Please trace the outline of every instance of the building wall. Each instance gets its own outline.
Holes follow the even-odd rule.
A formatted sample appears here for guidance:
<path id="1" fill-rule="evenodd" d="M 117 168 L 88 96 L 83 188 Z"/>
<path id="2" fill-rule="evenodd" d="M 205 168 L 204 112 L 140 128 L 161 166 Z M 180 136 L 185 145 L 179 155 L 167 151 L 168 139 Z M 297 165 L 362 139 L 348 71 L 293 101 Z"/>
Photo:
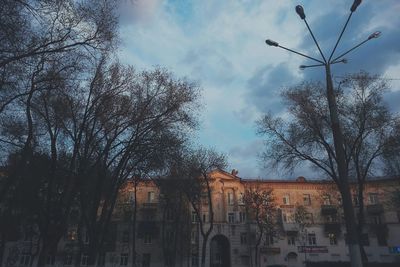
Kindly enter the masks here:
<path id="1" fill-rule="evenodd" d="M 310 181 L 300 178 L 295 181 L 273 180 L 244 180 L 234 175 L 221 171 L 211 173 L 212 200 L 214 217 L 213 229 L 208 239 L 206 251 L 206 266 L 210 266 L 211 256 L 211 242 L 219 237 L 226 237 L 228 241 L 231 266 L 254 266 L 254 233 L 258 230 L 255 222 L 250 220 L 242 198 L 247 188 L 257 186 L 261 190 L 273 189 L 273 193 L 279 213 L 279 219 L 277 223 L 277 233 L 269 243 L 263 240 L 260 246 L 259 261 L 261 266 L 280 264 L 288 266 L 303 266 L 303 261 L 350 261 L 345 241 L 345 228 L 343 222 L 340 195 L 330 181 Z M 155 183 L 149 181 L 140 183 L 137 189 L 136 246 L 138 266 L 166 266 L 166 258 L 172 250 L 176 252 L 175 266 L 200 266 L 201 246 L 203 239 L 199 229 L 200 225 L 196 217 L 192 216 L 193 209 L 188 202 L 171 216 L 167 211 L 164 197 Z M 390 248 L 400 246 L 399 209 L 390 204 L 387 198 L 393 190 L 400 187 L 395 180 L 370 181 L 365 188 L 365 202 L 366 225 L 363 232 L 368 235 L 369 245 L 364 247 L 370 262 L 392 262 L 399 261 L 399 254 L 395 254 Z M 121 191 L 113 218 L 113 244 L 104 256 L 104 266 L 132 266 L 132 254 L 133 234 L 132 211 L 134 191 L 133 184 L 129 183 Z M 71 227 L 72 235 L 67 233 L 64 239 L 59 243 L 53 265 L 46 266 L 67 266 L 66 257 L 78 257 L 79 266 L 86 265 Z M 25 266 L 23 255 L 31 248 L 28 241 L 19 241 L 6 243 L 3 266 Z M 293 221 L 293 215 L 296 209 L 300 205 L 305 207 L 311 218 L 310 223 L 303 229 Z M 209 227 L 210 210 L 205 197 L 201 205 L 201 216 L 205 230 Z M 379 231 L 387 232 L 386 244 L 378 241 L 377 235 Z M 331 232 L 336 232 L 336 242 L 328 237 Z M 309 244 L 309 236 L 315 235 L 315 244 Z M 177 212 L 180 216 L 180 222 L 176 221 Z M 336 220 L 332 219 L 332 214 L 336 214 Z"/>

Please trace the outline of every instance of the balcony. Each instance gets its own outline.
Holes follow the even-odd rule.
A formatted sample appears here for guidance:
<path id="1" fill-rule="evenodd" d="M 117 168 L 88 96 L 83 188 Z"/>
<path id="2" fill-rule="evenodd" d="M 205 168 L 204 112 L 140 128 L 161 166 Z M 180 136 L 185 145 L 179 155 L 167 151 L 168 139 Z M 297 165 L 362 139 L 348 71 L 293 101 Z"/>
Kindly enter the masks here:
<path id="1" fill-rule="evenodd" d="M 296 223 L 294 223 L 282 222 L 282 226 L 284 231 L 288 234 L 292 234 L 294 235 L 298 233 L 299 231 L 299 225 Z"/>
<path id="2" fill-rule="evenodd" d="M 260 247 L 260 253 L 269 254 L 280 254 L 281 252 L 281 251 L 280 247 Z"/>
<path id="3" fill-rule="evenodd" d="M 383 205 L 381 204 L 369 204 L 371 205 L 367 205 L 367 212 L 370 214 L 374 214 L 372 215 L 379 214 L 383 213 Z"/>
<path id="4" fill-rule="evenodd" d="M 337 214 L 337 207 L 333 205 L 321 205 L 321 215 L 332 215 Z"/>
<path id="5" fill-rule="evenodd" d="M 379 223 L 381 224 L 370 224 L 370 229 L 377 235 L 381 234 L 386 235 L 388 233 L 388 229 L 387 224 L 383 223 Z"/>
<path id="6" fill-rule="evenodd" d="M 341 231 L 341 224 L 337 222 L 329 222 L 324 224 L 324 232 L 327 234 L 339 234 Z"/>
<path id="7" fill-rule="evenodd" d="M 142 204 L 142 208 L 145 209 L 156 209 L 158 205 L 158 203 L 154 202 L 146 202 Z"/>

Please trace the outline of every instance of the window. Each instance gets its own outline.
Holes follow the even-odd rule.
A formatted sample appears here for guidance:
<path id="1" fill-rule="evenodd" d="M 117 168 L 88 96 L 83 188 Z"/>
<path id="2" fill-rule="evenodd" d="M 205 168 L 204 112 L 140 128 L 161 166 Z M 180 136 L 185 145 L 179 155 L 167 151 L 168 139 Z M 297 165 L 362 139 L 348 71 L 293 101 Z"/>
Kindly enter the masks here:
<path id="1" fill-rule="evenodd" d="M 88 257 L 90 257 L 86 254 L 82 254 L 81 257 L 80 265 L 83 266 L 87 266 L 88 264 Z"/>
<path id="2" fill-rule="evenodd" d="M 29 266 L 30 264 L 31 259 L 31 255 L 29 254 L 24 253 L 24 255 L 23 253 L 20 257 L 20 260 L 19 261 L 20 265 L 25 266 Z"/>
<path id="3" fill-rule="evenodd" d="M 87 244 L 89 243 L 90 239 L 88 230 L 86 228 L 84 239 L 84 243 Z"/>
<path id="4" fill-rule="evenodd" d="M 359 206 L 359 200 L 357 195 L 355 194 L 353 194 L 353 202 L 354 206 Z"/>
<path id="5" fill-rule="evenodd" d="M 266 243 L 265 241 L 267 247 L 268 246 L 275 244 L 274 243 L 274 239 L 273 235 L 267 235 L 266 238 Z"/>
<path id="6" fill-rule="evenodd" d="M 250 257 L 247 255 L 243 255 L 239 258 L 241 258 L 241 265 L 244 266 L 248 266 L 250 262 Z"/>
<path id="7" fill-rule="evenodd" d="M 192 221 L 193 223 L 197 222 L 197 215 L 195 211 L 194 212 L 193 210 L 192 214 L 191 218 L 192 216 Z"/>
<path id="8" fill-rule="evenodd" d="M 174 219 L 174 212 L 170 207 L 168 210 L 167 208 L 166 216 L 166 220 L 169 221 L 173 221 Z"/>
<path id="9" fill-rule="evenodd" d="M 290 235 L 286 238 L 288 238 L 288 245 L 290 245 L 295 246 L 296 241 L 295 243 L 296 237 L 294 235 Z"/>
<path id="10" fill-rule="evenodd" d="M 369 193 L 369 202 L 371 205 L 376 204 L 380 203 L 379 202 L 378 195 L 378 193 Z"/>
<path id="11" fill-rule="evenodd" d="M 330 240 L 330 245 L 337 245 L 337 238 L 336 234 L 332 233 L 330 233 L 329 235 L 328 233 L 329 242 Z"/>
<path id="12" fill-rule="evenodd" d="M 240 204 L 244 204 L 244 194 L 240 192 L 239 194 L 238 203 Z"/>
<path id="13" fill-rule="evenodd" d="M 104 266 L 105 264 L 105 253 L 103 252 L 101 253 L 100 253 L 98 257 L 97 264 L 99 266 Z"/>
<path id="14" fill-rule="evenodd" d="M 286 211 L 287 212 L 282 212 L 282 218 L 283 222 L 288 223 L 293 223 L 294 221 L 294 214 L 292 212 Z"/>
<path id="15" fill-rule="evenodd" d="M 309 235 L 308 233 L 308 244 L 311 245 L 316 245 L 316 235 L 314 233 L 310 233 Z"/>
<path id="16" fill-rule="evenodd" d="M 246 221 L 246 213 L 244 212 L 239 212 L 239 221 L 242 223 Z"/>
<path id="17" fill-rule="evenodd" d="M 127 266 L 128 264 L 128 254 L 126 253 L 121 253 L 120 260 L 120 266 Z"/>
<path id="18" fill-rule="evenodd" d="M 151 191 L 149 192 L 148 193 L 147 198 L 147 202 L 150 203 L 154 203 L 155 195 L 156 194 L 152 191 Z"/>
<path id="19" fill-rule="evenodd" d="M 243 245 L 247 244 L 247 233 L 241 233 L 240 236 L 240 243 Z"/>
<path id="20" fill-rule="evenodd" d="M 194 231 L 192 231 L 191 234 L 191 243 L 193 244 L 197 244 L 198 240 L 198 236 L 196 232 Z"/>
<path id="21" fill-rule="evenodd" d="M 152 242 L 152 237 L 150 233 L 145 233 L 144 236 L 144 244 L 151 244 Z"/>
<path id="22" fill-rule="evenodd" d="M 370 244 L 369 240 L 369 236 L 368 233 L 363 233 L 361 236 L 361 240 L 360 240 L 362 245 L 367 246 L 371 245 Z"/>
<path id="23" fill-rule="evenodd" d="M 203 223 L 207 222 L 208 213 L 203 213 L 202 215 L 202 219 Z"/>
<path id="24" fill-rule="evenodd" d="M 64 264 L 65 265 L 70 266 L 68 265 L 72 265 L 72 260 L 73 258 L 71 254 L 67 254 L 65 257 Z"/>
<path id="25" fill-rule="evenodd" d="M 381 246 L 387 246 L 387 240 L 386 233 L 382 232 L 380 232 L 376 234 L 377 236 L 378 245 Z"/>
<path id="26" fill-rule="evenodd" d="M 128 243 L 129 241 L 129 232 L 130 231 L 126 230 L 124 232 L 123 230 L 122 238 L 122 242 L 124 243 Z"/>
<path id="27" fill-rule="evenodd" d="M 151 258 L 151 254 L 147 253 L 144 253 L 142 257 L 142 267 L 150 267 Z"/>
<path id="28" fill-rule="evenodd" d="M 236 225 L 231 225 L 231 234 L 233 237 L 236 233 Z"/>
<path id="29" fill-rule="evenodd" d="M 283 204 L 286 205 L 290 205 L 290 197 L 287 193 L 287 195 L 284 195 L 283 198 Z"/>
<path id="30" fill-rule="evenodd" d="M 55 256 L 54 254 L 51 254 L 47 255 L 46 261 L 46 265 L 54 265 L 55 263 Z"/>
<path id="31" fill-rule="evenodd" d="M 228 203 L 229 205 L 233 205 L 234 203 L 234 197 L 233 192 L 228 192 Z"/>
<path id="32" fill-rule="evenodd" d="M 373 215 L 375 216 L 371 216 L 370 219 L 372 224 L 382 224 L 381 216 L 379 215 Z"/>
<path id="33" fill-rule="evenodd" d="M 77 230 L 74 228 L 70 229 L 68 229 L 67 236 L 67 240 L 69 241 L 73 241 L 77 240 Z"/>
<path id="34" fill-rule="evenodd" d="M 198 263 L 199 259 L 197 255 L 193 254 L 191 256 L 191 266 L 194 267 L 198 266 Z"/>
<path id="35" fill-rule="evenodd" d="M 331 199 L 330 195 L 327 194 L 323 196 L 323 205 L 331 205 Z"/>
<path id="36" fill-rule="evenodd" d="M 234 213 L 228 213 L 228 222 L 230 223 L 234 223 Z"/>
<path id="37" fill-rule="evenodd" d="M 174 232 L 170 230 L 167 230 L 166 233 L 166 238 L 167 244 L 169 244 L 173 242 L 174 236 Z"/>
<path id="38" fill-rule="evenodd" d="M 310 194 L 303 194 L 303 203 L 306 207 L 307 206 L 311 205 L 311 199 Z"/>

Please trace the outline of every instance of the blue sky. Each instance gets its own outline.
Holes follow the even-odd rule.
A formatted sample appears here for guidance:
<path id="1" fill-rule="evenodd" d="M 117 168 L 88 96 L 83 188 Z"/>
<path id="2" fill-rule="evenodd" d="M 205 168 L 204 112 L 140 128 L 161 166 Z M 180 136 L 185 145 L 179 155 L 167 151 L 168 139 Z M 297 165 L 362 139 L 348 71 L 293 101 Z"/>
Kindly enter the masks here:
<path id="1" fill-rule="evenodd" d="M 176 76 L 185 77 L 198 82 L 203 89 L 203 99 L 204 107 L 201 118 L 201 128 L 197 136 L 192 138 L 199 144 L 212 147 L 228 155 L 229 169 L 238 169 L 241 177 L 252 177 L 273 178 L 303 175 L 307 177 L 316 175 L 306 168 L 300 168 L 289 174 L 264 169 L 257 156 L 262 150 L 263 141 L 255 133 L 255 121 L 265 112 L 271 111 L 275 114 L 284 116 L 285 110 L 278 95 L 282 88 L 296 84 L 304 80 L 324 80 L 323 69 L 300 71 L 298 65 L 313 63 L 283 50 L 265 46 L 265 39 L 270 38 L 285 46 L 301 51 L 318 58 L 318 54 L 304 24 L 293 10 L 297 4 L 303 4 L 308 21 L 323 49 L 327 53 L 331 50 L 349 12 L 353 0 L 310 0 L 306 1 L 240 0 L 223 1 L 219 0 L 188 1 L 182 0 L 126 0 L 120 10 L 122 48 L 119 53 L 122 61 L 132 65 L 139 69 L 149 69 L 155 66 L 162 66 L 172 71 Z M 338 53 L 342 52 L 363 40 L 376 30 L 382 31 L 381 37 L 368 43 L 347 57 L 350 63 L 333 67 L 333 76 L 339 76 L 347 72 L 355 72 L 362 70 L 383 75 L 388 78 L 400 79 L 400 0 L 369 0 L 362 3 L 354 14 L 341 44 L 338 49 Z M 400 81 L 391 80 L 393 90 L 385 98 L 394 111 L 400 111 Z"/>

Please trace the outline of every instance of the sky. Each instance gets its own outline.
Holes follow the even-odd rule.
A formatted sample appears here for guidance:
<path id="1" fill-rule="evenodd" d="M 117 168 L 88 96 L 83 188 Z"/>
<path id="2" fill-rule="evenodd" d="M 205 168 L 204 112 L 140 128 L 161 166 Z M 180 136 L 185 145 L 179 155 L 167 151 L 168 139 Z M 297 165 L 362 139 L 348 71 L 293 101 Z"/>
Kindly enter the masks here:
<path id="1" fill-rule="evenodd" d="M 202 102 L 204 106 L 200 120 L 201 124 L 198 134 L 192 139 L 200 145 L 214 148 L 218 151 L 227 155 L 229 166 L 227 170 L 237 169 L 241 178 L 287 178 L 300 176 L 315 177 L 315 173 L 305 166 L 295 169 L 293 173 L 273 170 L 265 167 L 258 156 L 263 151 L 263 138 L 256 135 L 255 121 L 268 111 L 284 117 L 286 110 L 279 96 L 282 89 L 306 80 L 324 80 L 324 70 L 319 68 L 300 70 L 298 66 L 304 64 L 313 64 L 313 62 L 281 49 L 266 46 L 265 39 L 272 39 L 285 46 L 318 58 L 320 57 L 304 23 L 295 12 L 295 6 L 301 4 L 304 8 L 307 20 L 325 54 L 329 54 L 332 49 L 349 13 L 353 0 L 305 0 L 301 1 L 245 0 L 204 0 L 200 1 L 180 0 L 125 0 L 120 9 L 120 24 L 121 46 L 119 54 L 122 61 L 139 69 L 151 69 L 157 66 L 165 67 L 179 77 L 184 77 L 199 83 L 202 89 Z M 394 112 L 400 112 L 400 0 L 362 1 L 362 3 L 353 15 L 337 51 L 337 55 L 362 41 L 375 31 L 382 31 L 381 37 L 370 41 L 347 56 L 348 64 L 336 64 L 332 69 L 334 81 L 345 73 L 363 71 L 381 75 L 391 83 L 393 90 L 385 95 L 385 100 Z"/>

